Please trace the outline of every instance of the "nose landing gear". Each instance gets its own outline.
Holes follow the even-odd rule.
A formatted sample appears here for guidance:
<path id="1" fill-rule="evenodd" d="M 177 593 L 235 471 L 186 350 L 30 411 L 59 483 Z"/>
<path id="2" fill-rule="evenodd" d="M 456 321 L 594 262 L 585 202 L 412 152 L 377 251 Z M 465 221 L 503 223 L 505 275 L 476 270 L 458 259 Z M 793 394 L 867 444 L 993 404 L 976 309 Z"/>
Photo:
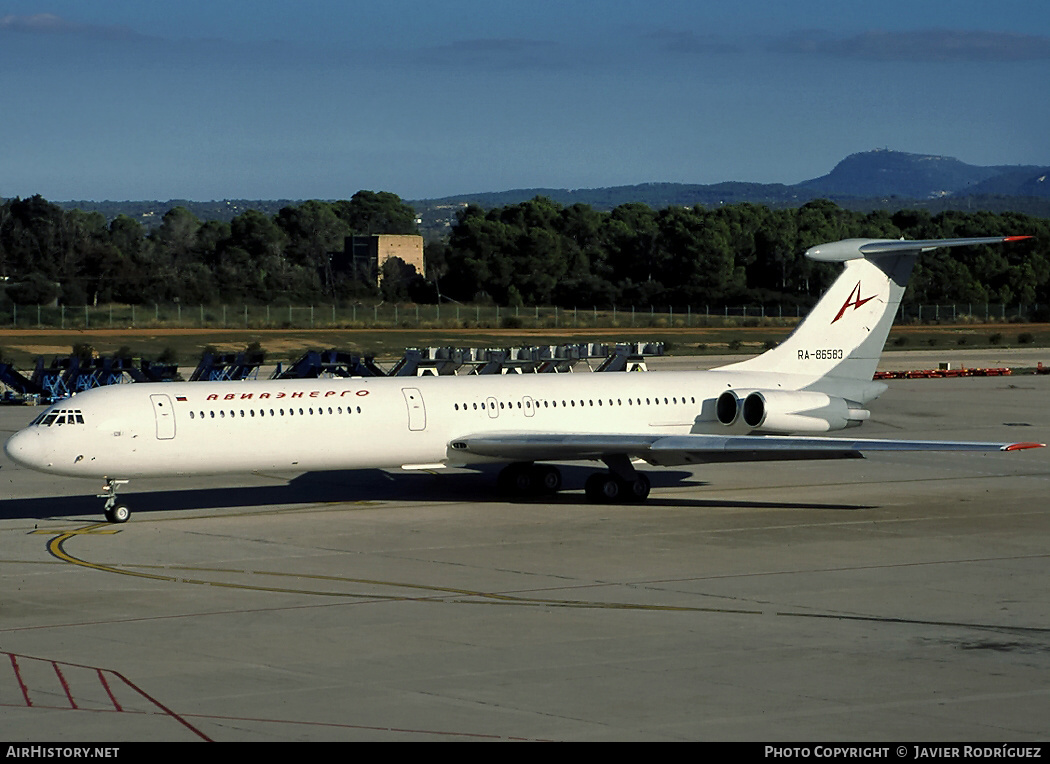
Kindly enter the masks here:
<path id="1" fill-rule="evenodd" d="M 106 478 L 106 483 L 97 497 L 105 499 L 104 510 L 105 517 L 108 522 L 116 524 L 127 522 L 130 517 L 130 509 L 124 504 L 118 503 L 117 496 L 117 489 L 130 481 L 124 480 Z"/>

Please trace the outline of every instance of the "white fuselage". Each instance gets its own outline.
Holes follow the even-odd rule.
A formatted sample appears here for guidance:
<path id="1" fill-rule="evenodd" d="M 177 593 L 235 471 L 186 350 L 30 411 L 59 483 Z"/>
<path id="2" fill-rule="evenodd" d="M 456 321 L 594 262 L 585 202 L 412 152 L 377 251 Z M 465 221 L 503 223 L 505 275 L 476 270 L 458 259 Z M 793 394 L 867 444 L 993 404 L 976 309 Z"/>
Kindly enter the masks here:
<path id="1" fill-rule="evenodd" d="M 781 344 L 755 358 L 710 371 L 443 377 L 405 377 L 120 385 L 90 390 L 58 403 L 6 442 L 4 452 L 21 465 L 53 474 L 106 478 L 106 516 L 118 523 L 127 519 L 128 509 L 115 503 L 117 483 L 132 477 L 217 474 L 264 470 L 303 471 L 390 467 L 436 467 L 487 461 L 532 463 L 560 459 L 600 459 L 611 472 L 588 482 L 585 493 L 596 500 L 614 500 L 623 493 L 640 500 L 648 495 L 650 483 L 630 466 L 632 457 L 657 465 L 765 457 L 823 458 L 866 450 L 1014 450 L 1040 445 L 954 442 L 867 441 L 778 435 L 817 434 L 858 426 L 870 416 L 863 407 L 886 388 L 871 380 L 916 257 L 928 249 L 1010 242 L 1028 237 L 989 237 L 922 241 L 851 239 L 809 248 L 807 257 L 843 263 L 843 270 L 800 325 Z M 561 479 L 555 470 L 518 466 L 503 472 L 507 484 L 539 484 L 556 491 Z"/>
<path id="2" fill-rule="evenodd" d="M 457 438 L 495 433 L 629 433 L 671 435 L 728 432 L 715 418 L 715 398 L 729 388 L 799 389 L 811 380 L 781 374 L 723 371 L 548 374 L 492 376 L 368 378 L 118 385 L 90 390 L 58 403 L 9 440 L 5 450 L 15 461 L 50 473 L 73 476 L 119 478 L 171 475 L 205 475 L 265 470 L 306 471 L 431 465 L 438 466 L 488 461 L 483 457 L 453 451 L 449 444 Z M 870 384 L 850 397 L 865 402 L 878 393 Z"/>

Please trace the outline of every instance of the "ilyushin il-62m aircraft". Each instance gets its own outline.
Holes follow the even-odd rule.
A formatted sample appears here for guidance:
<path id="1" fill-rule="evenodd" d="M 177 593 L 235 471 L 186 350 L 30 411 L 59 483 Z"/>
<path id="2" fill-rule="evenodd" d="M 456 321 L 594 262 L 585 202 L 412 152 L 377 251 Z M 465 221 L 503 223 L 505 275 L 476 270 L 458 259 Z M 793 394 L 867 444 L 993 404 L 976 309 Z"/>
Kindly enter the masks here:
<path id="1" fill-rule="evenodd" d="M 1043 444 L 855 439 L 822 434 L 857 427 L 870 417 L 866 406 L 887 388 L 872 378 L 915 260 L 921 252 L 936 248 L 1011 242 L 1029 237 L 995 237 L 916 241 L 852 239 L 811 247 L 805 255 L 816 260 L 843 262 L 843 272 L 793 333 L 780 345 L 756 357 L 707 371 L 400 378 L 370 378 L 118 385 L 90 390 L 54 404 L 6 443 L 8 457 L 26 467 L 58 475 L 103 478 L 104 515 L 111 522 L 126 522 L 130 509 L 116 498 L 118 488 L 134 477 L 193 476 L 272 470 L 298 472 L 392 467 L 434 469 L 490 462 L 507 463 L 498 480 L 504 488 L 524 494 L 554 493 L 562 487 L 561 473 L 551 462 L 595 460 L 608 466 L 587 479 L 584 492 L 591 502 L 645 501 L 651 483 L 636 463 L 664 466 L 729 462 L 854 457 L 869 451 L 1013 451 Z"/>

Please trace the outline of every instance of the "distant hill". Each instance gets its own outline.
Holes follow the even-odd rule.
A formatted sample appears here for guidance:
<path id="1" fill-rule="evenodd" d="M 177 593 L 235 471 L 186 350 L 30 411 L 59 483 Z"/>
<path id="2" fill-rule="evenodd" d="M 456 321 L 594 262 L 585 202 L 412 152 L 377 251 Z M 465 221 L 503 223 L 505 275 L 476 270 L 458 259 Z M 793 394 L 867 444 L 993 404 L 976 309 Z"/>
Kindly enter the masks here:
<path id="1" fill-rule="evenodd" d="M 1050 166 L 973 166 L 951 157 L 906 153 L 883 149 L 853 154 L 840 161 L 828 174 L 792 185 L 731 182 L 714 184 L 648 183 L 636 185 L 586 189 L 533 188 L 459 195 L 433 199 L 407 200 L 421 218 L 421 231 L 430 236 L 449 230 L 457 212 L 469 203 L 491 208 L 519 203 L 541 195 L 567 206 L 580 203 L 605 211 L 626 203 L 641 203 L 658 210 L 670 206 L 716 206 L 748 202 L 773 207 L 795 207 L 817 198 L 827 198 L 850 210 L 923 208 L 935 213 L 946 209 L 1012 211 L 1050 218 Z M 124 213 L 151 227 L 159 225 L 164 213 L 176 206 L 184 206 L 202 220 L 230 220 L 250 208 L 271 215 L 302 200 L 228 200 L 204 202 L 173 200 L 161 201 L 90 202 L 84 201 L 57 202 L 61 207 L 101 211 L 109 220 Z"/>
<path id="2" fill-rule="evenodd" d="M 996 166 L 986 167 L 970 165 L 951 157 L 914 154 L 885 150 L 877 150 L 852 155 L 843 160 L 827 175 L 797 184 L 796 189 L 805 189 L 824 195 L 855 197 L 890 196 L 918 199 L 977 194 L 995 194 L 1018 195 L 1018 191 L 1025 182 L 1050 169 L 1036 166 Z"/>
<path id="3" fill-rule="evenodd" d="M 580 203 L 601 209 L 610 209 L 623 204 L 640 202 L 652 207 L 730 204 L 747 201 L 780 205 L 797 201 L 799 194 L 793 187 L 777 184 L 767 184 L 736 182 L 727 182 L 711 185 L 668 183 L 649 183 L 636 185 L 573 190 L 548 188 L 519 189 L 499 192 L 487 192 L 409 202 L 410 204 L 428 207 L 444 204 L 476 204 L 488 208 L 518 203 L 539 196 L 544 196 L 565 206 Z M 812 195 L 807 191 L 803 202 Z"/>
<path id="4" fill-rule="evenodd" d="M 461 195 L 409 202 L 432 227 L 451 224 L 455 211 L 470 203 L 489 208 L 518 203 L 542 194 L 565 206 L 580 202 L 605 211 L 623 203 L 639 202 L 657 209 L 672 205 L 707 207 L 748 202 L 774 207 L 798 206 L 817 198 L 828 198 L 845 208 L 856 210 L 922 208 L 937 212 L 947 209 L 986 209 L 993 212 L 1014 211 L 1045 217 L 1050 216 L 1050 167 L 1028 166 L 974 166 L 950 157 L 915 154 L 886 150 L 877 150 L 849 155 L 826 175 L 793 185 L 728 182 L 710 185 L 659 183 L 577 190 L 538 188 Z"/>
<path id="5" fill-rule="evenodd" d="M 970 192 L 974 194 L 992 194 L 1046 199 L 1050 199 L 1050 168 L 1040 168 L 1034 173 L 1025 168 L 1017 170 L 1005 172 L 974 185 Z"/>

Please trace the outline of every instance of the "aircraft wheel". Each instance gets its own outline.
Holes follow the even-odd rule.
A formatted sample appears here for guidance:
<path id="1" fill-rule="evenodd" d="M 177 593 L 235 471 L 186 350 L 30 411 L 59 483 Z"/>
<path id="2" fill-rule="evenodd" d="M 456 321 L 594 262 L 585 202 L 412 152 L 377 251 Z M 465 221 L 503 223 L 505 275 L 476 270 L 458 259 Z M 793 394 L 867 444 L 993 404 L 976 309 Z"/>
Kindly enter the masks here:
<path id="1" fill-rule="evenodd" d="M 624 484 L 611 473 L 598 472 L 591 475 L 587 480 L 585 486 L 585 492 L 589 501 L 593 503 L 614 503 L 622 499 L 625 492 Z"/>
<path id="2" fill-rule="evenodd" d="M 650 479 L 642 473 L 638 473 L 634 481 L 625 482 L 625 498 L 630 501 L 637 502 L 643 502 L 648 498 L 651 487 Z"/>
<path id="3" fill-rule="evenodd" d="M 587 479 L 585 483 L 585 495 L 589 503 L 602 503 L 601 495 L 600 484 L 603 479 L 603 473 L 593 473 Z"/>
<path id="4" fill-rule="evenodd" d="M 130 510 L 126 505 L 118 504 L 111 508 L 107 508 L 104 512 L 106 518 L 108 522 L 116 524 L 124 523 L 128 521 L 130 517 Z"/>
<path id="5" fill-rule="evenodd" d="M 532 491 L 536 483 L 531 465 L 527 463 L 513 463 L 504 468 L 500 473 L 497 479 L 498 486 L 505 493 L 516 495 L 527 495 Z"/>
<path id="6" fill-rule="evenodd" d="M 560 470 L 555 467 L 547 465 L 539 465 L 535 467 L 534 482 L 535 486 L 541 493 L 548 494 L 553 494 L 558 492 L 562 486 L 562 478 Z"/>

